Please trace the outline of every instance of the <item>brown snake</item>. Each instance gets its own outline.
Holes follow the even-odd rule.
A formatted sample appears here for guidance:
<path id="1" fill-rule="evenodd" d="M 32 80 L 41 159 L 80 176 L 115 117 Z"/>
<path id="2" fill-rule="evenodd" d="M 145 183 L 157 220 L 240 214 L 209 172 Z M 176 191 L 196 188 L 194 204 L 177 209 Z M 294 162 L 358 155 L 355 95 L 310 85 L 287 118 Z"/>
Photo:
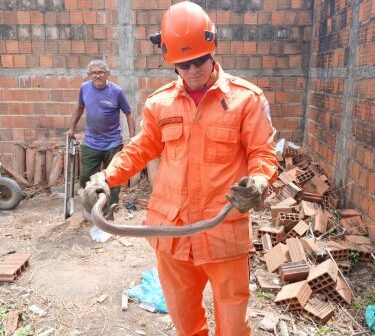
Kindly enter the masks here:
<path id="1" fill-rule="evenodd" d="M 194 223 L 181 226 L 126 226 L 115 224 L 105 219 L 103 215 L 103 208 L 105 207 L 107 199 L 104 193 L 100 193 L 97 201 L 92 209 L 90 218 L 96 226 L 102 230 L 115 235 L 124 236 L 142 237 L 161 236 L 168 236 L 175 237 L 190 236 L 195 234 L 212 228 L 220 224 L 234 207 L 232 204 L 228 203 L 222 208 L 216 216 L 210 219 L 198 221 Z"/>

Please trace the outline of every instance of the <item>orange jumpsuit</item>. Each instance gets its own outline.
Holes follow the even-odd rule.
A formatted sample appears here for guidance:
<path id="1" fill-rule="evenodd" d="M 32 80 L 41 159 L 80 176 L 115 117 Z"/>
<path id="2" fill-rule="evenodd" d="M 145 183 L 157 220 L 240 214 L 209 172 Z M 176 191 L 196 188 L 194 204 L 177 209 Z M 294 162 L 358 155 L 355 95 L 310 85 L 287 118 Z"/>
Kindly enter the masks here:
<path id="1" fill-rule="evenodd" d="M 274 131 L 269 116 L 269 105 L 260 88 L 240 78 L 229 75 L 216 63 L 217 80 L 207 91 L 198 106 L 186 92 L 181 78 L 162 87 L 149 96 L 145 104 L 140 133 L 114 157 L 110 165 L 105 171 L 108 184 L 112 187 L 123 183 L 146 166 L 148 161 L 161 155 L 161 160 L 149 204 L 145 224 L 150 225 L 182 225 L 215 216 L 226 202 L 224 195 L 230 191 L 230 187 L 244 176 L 264 175 L 271 184 L 277 177 L 277 162 L 274 145 Z M 170 314 L 179 336 L 209 335 L 201 300 L 204 287 L 209 280 L 213 289 L 216 321 L 216 335 L 228 336 L 250 335 L 251 331 L 246 322 L 246 308 L 249 297 L 248 282 L 248 253 L 251 247 L 249 235 L 249 214 L 233 210 L 222 224 L 208 231 L 189 237 L 176 238 L 168 237 L 155 237 L 148 239 L 157 252 L 159 276 Z"/>

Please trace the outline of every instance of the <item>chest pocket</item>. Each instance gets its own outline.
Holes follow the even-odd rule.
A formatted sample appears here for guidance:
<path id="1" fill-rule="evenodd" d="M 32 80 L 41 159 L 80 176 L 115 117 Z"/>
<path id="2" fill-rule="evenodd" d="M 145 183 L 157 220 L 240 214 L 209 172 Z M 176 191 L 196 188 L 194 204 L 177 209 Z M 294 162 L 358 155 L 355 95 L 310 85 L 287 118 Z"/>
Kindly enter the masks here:
<path id="1" fill-rule="evenodd" d="M 208 126 L 205 139 L 205 162 L 215 162 L 220 163 L 229 162 L 235 157 L 238 147 L 239 136 L 239 132 L 237 129 L 221 127 L 216 127 Z"/>
<path id="2" fill-rule="evenodd" d="M 164 126 L 161 131 L 162 133 L 162 140 L 165 144 L 165 151 L 169 159 L 178 161 L 182 160 L 184 144 L 183 143 L 183 127 L 182 122 L 181 124 L 170 126 Z"/>

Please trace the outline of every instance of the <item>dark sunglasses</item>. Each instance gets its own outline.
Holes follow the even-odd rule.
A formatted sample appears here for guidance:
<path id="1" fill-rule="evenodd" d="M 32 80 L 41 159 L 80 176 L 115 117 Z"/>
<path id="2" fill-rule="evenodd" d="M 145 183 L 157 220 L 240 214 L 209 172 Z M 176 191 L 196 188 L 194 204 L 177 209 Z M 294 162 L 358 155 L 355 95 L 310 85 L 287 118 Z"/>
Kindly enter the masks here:
<path id="1" fill-rule="evenodd" d="M 178 63 L 175 64 L 176 67 L 181 69 L 186 70 L 190 69 L 190 67 L 193 63 L 196 67 L 199 67 L 203 65 L 207 60 L 211 58 L 211 54 L 207 54 L 198 58 L 184 62 Z"/>

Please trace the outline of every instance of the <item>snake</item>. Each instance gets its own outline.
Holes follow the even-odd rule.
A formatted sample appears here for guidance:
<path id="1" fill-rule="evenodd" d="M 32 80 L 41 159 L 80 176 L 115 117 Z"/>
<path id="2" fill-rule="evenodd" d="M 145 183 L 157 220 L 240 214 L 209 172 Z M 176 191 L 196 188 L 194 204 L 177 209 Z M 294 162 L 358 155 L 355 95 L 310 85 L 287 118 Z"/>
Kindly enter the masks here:
<path id="1" fill-rule="evenodd" d="M 235 207 L 229 202 L 224 205 L 217 215 L 209 219 L 201 220 L 194 223 L 178 226 L 142 225 L 143 226 L 135 225 L 120 225 L 106 219 L 103 215 L 103 210 L 107 203 L 107 196 L 103 193 L 99 193 L 98 198 L 91 211 L 91 214 L 85 216 L 86 218 L 91 220 L 96 226 L 102 230 L 111 234 L 121 236 L 144 237 L 163 236 L 176 237 L 191 236 L 196 234 L 213 228 L 221 223 L 232 210 Z"/>

